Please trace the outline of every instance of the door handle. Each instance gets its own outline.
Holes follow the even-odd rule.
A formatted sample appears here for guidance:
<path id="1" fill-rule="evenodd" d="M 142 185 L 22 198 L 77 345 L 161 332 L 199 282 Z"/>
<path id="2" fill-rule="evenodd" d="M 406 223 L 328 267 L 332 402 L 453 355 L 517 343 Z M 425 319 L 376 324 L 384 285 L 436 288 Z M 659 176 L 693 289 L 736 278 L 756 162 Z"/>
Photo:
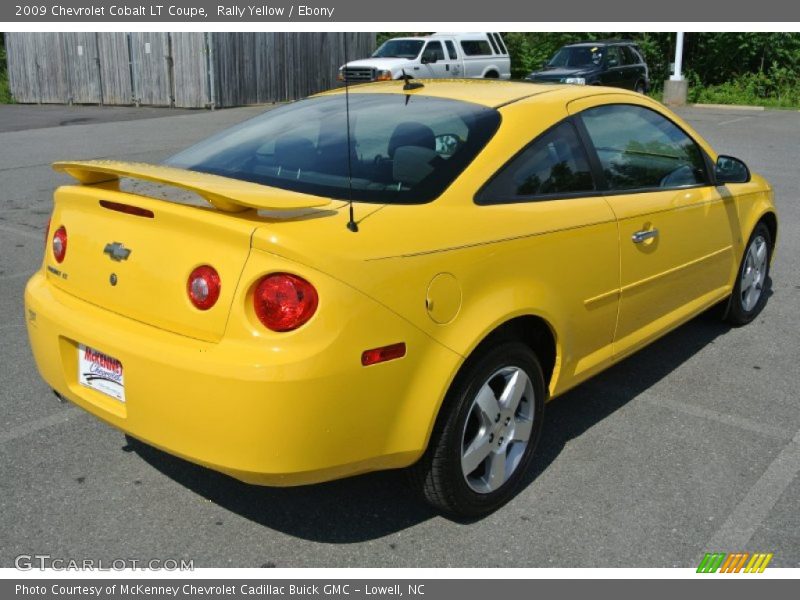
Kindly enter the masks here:
<path id="1" fill-rule="evenodd" d="M 649 239 L 657 237 L 659 233 L 657 229 L 654 229 L 638 231 L 632 235 L 632 239 L 633 243 L 641 243 Z"/>

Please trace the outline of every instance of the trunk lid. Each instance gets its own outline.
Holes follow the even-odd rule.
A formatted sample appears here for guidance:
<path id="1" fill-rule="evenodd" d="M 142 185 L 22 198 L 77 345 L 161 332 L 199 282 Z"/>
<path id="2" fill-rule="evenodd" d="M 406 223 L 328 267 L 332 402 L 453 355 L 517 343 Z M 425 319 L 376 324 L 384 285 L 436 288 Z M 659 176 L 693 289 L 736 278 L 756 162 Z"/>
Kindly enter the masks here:
<path id="1" fill-rule="evenodd" d="M 224 333 L 239 279 L 250 252 L 251 235 L 261 221 L 253 210 L 234 215 L 224 211 L 245 210 L 253 205 L 280 211 L 327 204 L 326 200 L 214 176 L 153 166 L 127 166 L 123 163 L 114 163 L 112 172 L 94 170 L 93 163 L 84 163 L 67 171 L 92 185 L 65 186 L 57 189 L 45 254 L 45 268 L 49 281 L 61 290 L 107 310 L 168 331 L 207 341 L 218 341 Z M 125 175 L 137 176 L 141 179 L 164 182 L 194 191 L 208 199 L 212 197 L 217 209 L 178 204 L 117 190 L 117 177 Z M 187 293 L 188 276 L 197 266 L 211 265 L 220 275 L 221 290 L 218 302 L 208 310 L 200 310 L 192 304 Z M 51 248 L 53 234 L 62 225 L 67 230 L 67 249 L 63 262 L 57 263 Z M 135 207 L 140 214 L 134 214 L 124 207 Z"/>

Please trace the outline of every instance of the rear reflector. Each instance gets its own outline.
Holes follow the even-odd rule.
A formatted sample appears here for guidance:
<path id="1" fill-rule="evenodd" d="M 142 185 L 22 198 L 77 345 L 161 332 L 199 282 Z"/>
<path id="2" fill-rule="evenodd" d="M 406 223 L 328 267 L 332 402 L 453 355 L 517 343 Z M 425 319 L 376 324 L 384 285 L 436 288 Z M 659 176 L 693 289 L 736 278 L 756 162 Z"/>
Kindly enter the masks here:
<path id="1" fill-rule="evenodd" d="M 400 358 L 406 355 L 406 344 L 401 342 L 383 347 L 367 350 L 362 353 L 361 362 L 363 366 L 367 366 Z"/>
<path id="2" fill-rule="evenodd" d="M 154 213 L 150 210 L 131 205 L 104 200 L 100 200 L 99 203 L 104 208 L 131 215 L 149 218 L 154 218 Z"/>

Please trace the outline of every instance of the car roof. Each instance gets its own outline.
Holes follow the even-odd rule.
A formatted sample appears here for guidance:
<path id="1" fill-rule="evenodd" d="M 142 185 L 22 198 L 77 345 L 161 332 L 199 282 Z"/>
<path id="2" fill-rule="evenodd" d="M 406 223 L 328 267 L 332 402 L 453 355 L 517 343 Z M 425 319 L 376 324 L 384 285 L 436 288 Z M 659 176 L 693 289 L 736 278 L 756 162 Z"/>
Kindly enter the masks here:
<path id="1" fill-rule="evenodd" d="M 567 101 L 574 98 L 590 95 L 591 91 L 584 86 L 505 81 L 493 79 L 416 79 L 412 81 L 422 83 L 423 87 L 408 91 L 403 90 L 404 82 L 399 80 L 349 86 L 349 94 L 375 93 L 419 95 L 464 101 L 496 108 L 527 98 L 542 95 L 549 96 L 557 91 L 560 100 Z M 340 87 L 317 95 L 345 94 L 345 87 Z M 616 90 L 623 94 L 625 90 Z"/>

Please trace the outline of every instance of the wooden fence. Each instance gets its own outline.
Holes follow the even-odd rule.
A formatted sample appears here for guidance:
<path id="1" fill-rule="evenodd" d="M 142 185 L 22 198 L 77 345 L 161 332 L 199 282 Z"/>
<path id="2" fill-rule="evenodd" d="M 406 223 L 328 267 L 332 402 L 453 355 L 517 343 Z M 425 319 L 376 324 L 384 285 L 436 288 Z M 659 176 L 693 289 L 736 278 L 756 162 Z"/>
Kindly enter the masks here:
<path id="1" fill-rule="evenodd" d="M 247 32 L 215 33 L 188 32 L 178 33 L 155 32 L 135 33 L 111 32 L 82 32 L 48 33 L 5 33 L 10 88 L 16 101 L 22 103 L 41 103 L 169 106 L 195 108 L 204 107 L 222 107 L 292 100 L 336 86 L 337 68 L 349 60 L 367 57 L 375 48 L 375 33 L 314 32 L 310 33 Z"/>

